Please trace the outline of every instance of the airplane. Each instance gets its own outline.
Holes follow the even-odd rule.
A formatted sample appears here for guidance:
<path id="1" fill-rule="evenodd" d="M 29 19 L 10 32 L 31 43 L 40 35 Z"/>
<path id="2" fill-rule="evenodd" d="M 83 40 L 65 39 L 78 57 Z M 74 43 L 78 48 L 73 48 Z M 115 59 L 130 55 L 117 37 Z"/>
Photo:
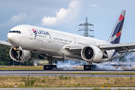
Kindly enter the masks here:
<path id="1" fill-rule="evenodd" d="M 43 66 L 44 70 L 52 70 L 52 69 L 57 67 L 57 66 L 52 64 L 52 60 L 62 60 L 66 59 L 73 60 L 83 60 L 89 63 L 87 64 L 89 65 L 84 65 L 84 70 L 91 70 L 95 68 L 95 65 L 91 64 L 94 63 L 100 63 L 104 62 L 111 61 L 114 59 L 120 58 L 121 57 L 127 52 L 134 52 L 135 47 L 135 43 L 124 43 L 120 44 L 120 40 L 126 11 L 124 10 L 123 9 L 116 23 L 108 41 L 105 41 L 92 38 L 68 33 L 60 31 L 50 29 L 46 28 L 39 27 L 30 25 L 19 25 L 14 27 L 10 29 L 9 33 L 7 35 L 8 42 L 4 41 L 0 41 L 0 44 L 11 46 L 11 48 L 9 52 L 11 59 L 18 62 L 23 62 L 29 60 L 31 56 L 31 52 L 35 52 L 39 53 L 48 59 L 49 63 L 49 65 L 45 65 Z"/>

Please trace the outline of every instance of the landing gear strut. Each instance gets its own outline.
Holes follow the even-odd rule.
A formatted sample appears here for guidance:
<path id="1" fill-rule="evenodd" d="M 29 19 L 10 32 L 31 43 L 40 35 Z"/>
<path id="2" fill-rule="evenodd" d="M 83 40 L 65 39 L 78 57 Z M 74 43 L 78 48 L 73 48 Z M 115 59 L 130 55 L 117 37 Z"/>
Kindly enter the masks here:
<path id="1" fill-rule="evenodd" d="M 97 67 L 95 66 L 97 65 L 92 65 L 92 63 L 91 62 L 87 62 L 90 63 L 88 65 L 84 65 L 84 70 L 91 70 Z"/>
<path id="2" fill-rule="evenodd" d="M 52 63 L 53 57 L 48 56 L 47 58 L 49 62 L 49 65 L 44 65 L 43 69 L 46 70 L 52 70 L 53 68 L 57 68 L 57 66 L 56 65 L 52 65 Z"/>

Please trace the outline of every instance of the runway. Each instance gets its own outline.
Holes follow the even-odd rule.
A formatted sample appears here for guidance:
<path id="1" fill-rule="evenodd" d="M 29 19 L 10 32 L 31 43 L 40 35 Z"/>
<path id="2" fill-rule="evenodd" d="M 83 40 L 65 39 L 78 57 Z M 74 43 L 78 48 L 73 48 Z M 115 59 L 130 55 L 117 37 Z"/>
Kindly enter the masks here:
<path id="1" fill-rule="evenodd" d="M 78 70 L 74 71 L 76 70 L 59 70 L 61 71 L 54 70 L 50 71 L 38 70 L 0 70 L 0 76 L 53 76 L 51 77 L 60 76 L 67 76 L 82 77 L 135 77 L 135 75 L 109 75 L 110 72 L 111 73 L 135 73 L 135 71 L 132 70 L 128 71 L 90 71 Z M 108 73 L 108 74 L 96 74 L 98 73 Z"/>
<path id="2" fill-rule="evenodd" d="M 8 90 L 89 90 L 94 89 L 99 90 L 97 89 L 102 89 L 102 87 L 42 87 L 44 88 L 40 87 L 42 88 L 37 87 L 35 88 L 8 88 Z M 113 90 L 123 89 L 121 90 L 125 89 L 126 90 L 131 89 L 131 90 L 135 89 L 135 87 L 110 87 L 110 90 L 112 89 Z M 7 88 L 0 88 L 0 90 L 7 90 Z M 108 89 L 108 87 L 104 87 L 104 89 L 102 90 L 107 89 Z"/>

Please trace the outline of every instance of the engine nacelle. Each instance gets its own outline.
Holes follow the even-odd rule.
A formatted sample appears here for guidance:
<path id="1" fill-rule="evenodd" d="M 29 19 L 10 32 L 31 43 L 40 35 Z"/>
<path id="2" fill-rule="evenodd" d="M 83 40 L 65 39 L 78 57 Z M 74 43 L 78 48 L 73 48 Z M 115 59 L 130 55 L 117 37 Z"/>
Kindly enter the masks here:
<path id="1" fill-rule="evenodd" d="M 85 61 L 94 62 L 100 62 L 101 58 L 102 60 L 103 54 L 103 53 L 98 47 L 91 45 L 92 46 L 87 46 L 82 49 L 81 52 L 81 56 Z"/>
<path id="2" fill-rule="evenodd" d="M 31 55 L 30 51 L 24 50 L 23 51 L 21 47 L 18 48 L 12 47 L 11 46 L 11 50 L 10 48 L 9 54 L 12 60 L 13 59 L 15 61 L 19 62 L 23 62 L 29 60 L 31 56 Z"/>

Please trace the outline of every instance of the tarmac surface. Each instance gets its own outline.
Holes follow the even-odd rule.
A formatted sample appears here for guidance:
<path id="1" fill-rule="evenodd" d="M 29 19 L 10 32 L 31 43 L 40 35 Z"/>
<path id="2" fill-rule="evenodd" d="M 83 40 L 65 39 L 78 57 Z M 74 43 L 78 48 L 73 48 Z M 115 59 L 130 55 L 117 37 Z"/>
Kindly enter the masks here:
<path id="1" fill-rule="evenodd" d="M 51 77 L 59 76 L 63 76 L 61 75 L 65 76 L 69 76 L 80 77 L 135 77 L 135 75 L 115 75 L 101 74 L 92 74 L 95 73 L 135 73 L 135 71 L 132 70 L 128 71 L 113 71 L 115 70 L 109 71 L 102 71 L 104 70 L 100 71 L 91 71 L 77 70 L 58 70 L 60 71 L 56 70 L 47 71 L 41 70 L 0 70 L 0 76 L 53 76 Z M 76 73 L 78 74 L 75 74 Z"/>

